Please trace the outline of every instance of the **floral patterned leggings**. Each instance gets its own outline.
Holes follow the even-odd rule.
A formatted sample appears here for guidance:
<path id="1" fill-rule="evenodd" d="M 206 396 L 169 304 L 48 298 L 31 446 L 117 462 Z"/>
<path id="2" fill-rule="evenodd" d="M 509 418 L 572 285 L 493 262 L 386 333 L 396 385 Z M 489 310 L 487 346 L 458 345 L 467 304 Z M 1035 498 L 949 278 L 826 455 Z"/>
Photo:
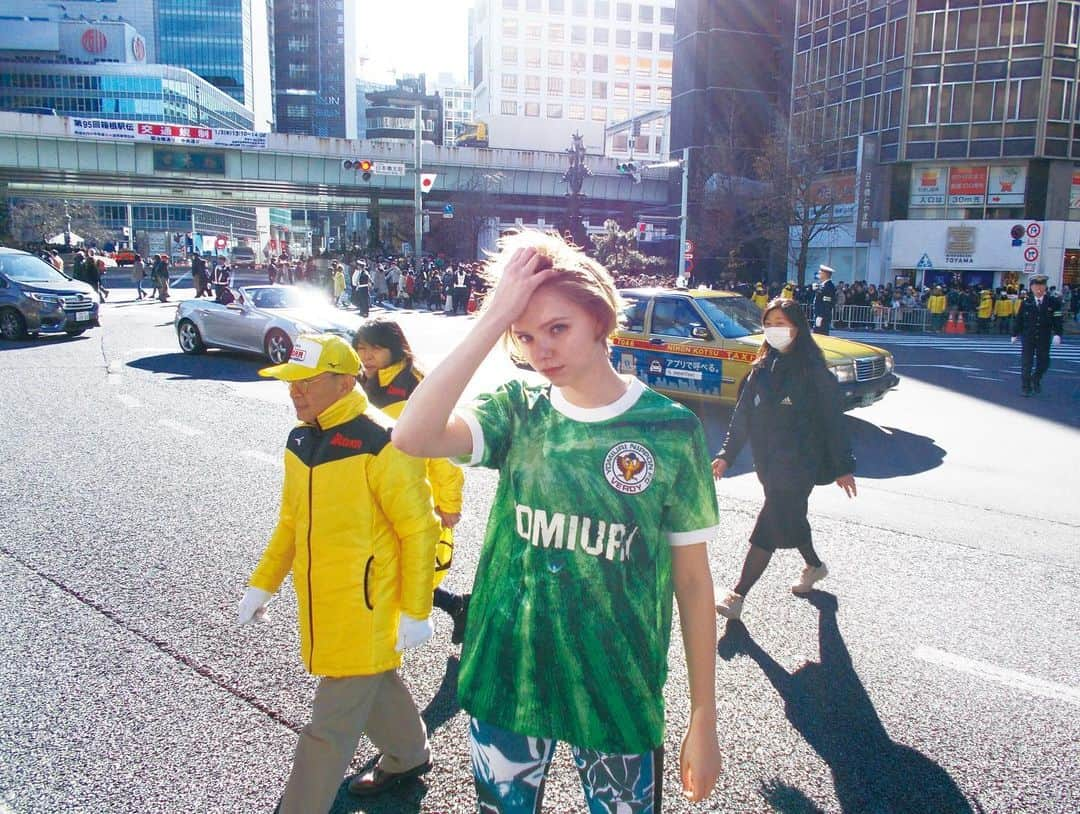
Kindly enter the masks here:
<path id="1" fill-rule="evenodd" d="M 540 811 L 545 779 L 558 742 L 552 739 L 520 735 L 471 718 L 470 725 L 470 742 L 479 813 L 484 814 L 533 814 Z M 663 747 L 641 754 L 617 755 L 571 746 L 571 751 L 581 779 L 589 814 L 661 814 Z"/>

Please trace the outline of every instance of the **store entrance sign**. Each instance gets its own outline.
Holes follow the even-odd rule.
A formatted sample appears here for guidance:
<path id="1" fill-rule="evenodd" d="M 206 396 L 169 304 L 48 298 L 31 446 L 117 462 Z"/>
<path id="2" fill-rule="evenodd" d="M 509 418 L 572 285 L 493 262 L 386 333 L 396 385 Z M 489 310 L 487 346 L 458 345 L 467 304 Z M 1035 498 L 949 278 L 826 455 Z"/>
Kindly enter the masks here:
<path id="1" fill-rule="evenodd" d="M 988 171 L 985 165 L 975 167 L 952 167 L 949 172 L 949 196 L 948 201 L 950 206 L 967 207 L 980 207 L 985 206 Z"/>
<path id="2" fill-rule="evenodd" d="M 910 203 L 910 207 L 915 208 L 944 207 L 946 202 L 948 171 L 947 167 L 941 166 L 914 167 L 912 173 Z"/>
<path id="3" fill-rule="evenodd" d="M 1023 206 L 1026 188 L 1026 166 L 1020 165 L 992 166 L 990 170 L 987 200 L 987 206 Z"/>
<path id="4" fill-rule="evenodd" d="M 945 257 L 947 265 L 968 265 L 974 263 L 976 236 L 976 230 L 971 227 L 949 227 L 946 231 L 946 240 Z"/>

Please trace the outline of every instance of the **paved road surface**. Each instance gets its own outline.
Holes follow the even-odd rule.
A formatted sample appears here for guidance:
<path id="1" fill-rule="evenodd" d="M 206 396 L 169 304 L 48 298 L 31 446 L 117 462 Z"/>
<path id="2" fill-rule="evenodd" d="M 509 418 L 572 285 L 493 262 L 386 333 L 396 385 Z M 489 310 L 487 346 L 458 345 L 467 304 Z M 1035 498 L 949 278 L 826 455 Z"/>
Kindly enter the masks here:
<path id="1" fill-rule="evenodd" d="M 1080 366 L 1059 352 L 1041 399 L 1021 400 L 1008 346 L 891 341 L 903 384 L 880 404 L 850 414 L 859 462 L 860 497 L 849 502 L 834 488 L 815 490 L 811 524 L 832 575 L 808 601 L 787 592 L 799 563 L 783 552 L 747 601 L 744 624 L 721 626 L 717 677 L 719 730 L 727 768 L 711 801 L 694 809 L 680 800 L 676 787 L 678 738 L 687 717 L 685 665 L 673 646 L 668 696 L 667 811 L 784 812 L 1074 812 L 1080 810 L 1080 591 L 1077 400 Z M 281 474 L 281 445 L 293 420 L 282 385 L 257 378 L 260 360 L 235 354 L 180 355 L 171 329 L 172 306 L 114 299 L 103 308 L 104 328 L 83 337 L 0 345 L 0 461 L 0 812 L 270 812 L 289 769 L 296 729 L 306 721 L 313 684 L 298 664 L 294 593 L 287 582 L 265 626 L 237 628 L 234 606 L 273 524 Z M 404 672 L 429 725 L 437 766 L 424 783 L 369 805 L 340 796 L 337 812 L 462 812 L 474 810 L 463 716 L 453 699 L 458 652 L 444 623 L 432 644 L 407 656 Z M 710 555 L 719 585 L 734 581 L 761 496 L 746 460 L 718 487 L 723 527 Z M 494 483 L 491 472 L 469 472 L 457 562 L 447 578 L 449 587 L 468 589 Z M 469 325 L 469 319 L 410 313 L 401 317 L 423 361 L 436 362 Z M 582 811 L 576 775 L 563 750 L 549 782 L 545 812 Z M 488 388 L 515 369 L 495 353 L 473 389 Z M 725 412 L 699 407 L 715 444 L 723 435 Z M 366 741 L 357 752 L 356 767 L 374 756 Z"/>

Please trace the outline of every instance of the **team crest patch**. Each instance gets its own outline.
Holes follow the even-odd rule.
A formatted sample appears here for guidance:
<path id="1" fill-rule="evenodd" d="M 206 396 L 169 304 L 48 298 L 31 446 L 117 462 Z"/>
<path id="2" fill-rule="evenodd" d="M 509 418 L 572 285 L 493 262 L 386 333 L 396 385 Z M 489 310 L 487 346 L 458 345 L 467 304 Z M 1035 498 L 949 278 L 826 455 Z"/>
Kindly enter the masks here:
<path id="1" fill-rule="evenodd" d="M 655 462 L 652 453 L 643 445 L 632 442 L 623 442 L 612 448 L 605 457 L 603 468 L 605 477 L 611 486 L 620 493 L 629 494 L 637 494 L 645 490 L 652 482 L 655 472 Z"/>

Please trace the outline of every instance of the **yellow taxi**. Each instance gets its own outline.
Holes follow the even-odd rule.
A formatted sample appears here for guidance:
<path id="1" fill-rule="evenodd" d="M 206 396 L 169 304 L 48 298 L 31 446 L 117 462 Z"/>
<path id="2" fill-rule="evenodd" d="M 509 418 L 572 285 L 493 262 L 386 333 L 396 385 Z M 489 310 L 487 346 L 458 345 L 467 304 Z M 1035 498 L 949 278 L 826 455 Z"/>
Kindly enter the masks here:
<path id="1" fill-rule="evenodd" d="M 634 288 L 619 291 L 626 303 L 622 327 L 611 336 L 612 363 L 618 371 L 634 375 L 652 388 L 673 398 L 690 397 L 734 405 L 762 341 L 761 309 L 738 293 L 700 289 Z M 899 383 L 892 354 L 880 348 L 836 337 L 815 335 L 814 339 L 822 349 L 828 366 L 840 384 L 846 410 L 875 403 Z"/>

